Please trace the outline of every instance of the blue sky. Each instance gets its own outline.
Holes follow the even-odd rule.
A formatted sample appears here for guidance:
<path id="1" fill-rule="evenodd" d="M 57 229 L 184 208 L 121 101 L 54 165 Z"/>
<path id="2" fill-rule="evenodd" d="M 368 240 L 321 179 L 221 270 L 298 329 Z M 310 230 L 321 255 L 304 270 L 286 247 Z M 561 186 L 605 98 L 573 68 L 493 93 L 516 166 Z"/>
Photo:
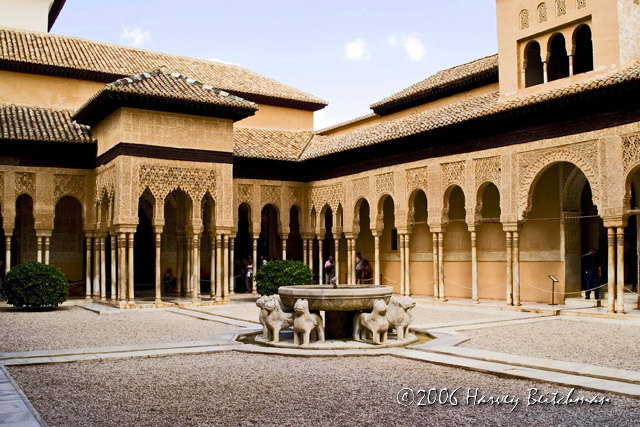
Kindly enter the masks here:
<path id="1" fill-rule="evenodd" d="M 370 113 L 369 105 L 413 84 L 442 69 L 492 54 L 497 53 L 495 0 L 350 1 L 280 0 L 211 1 L 199 0 L 88 0 L 68 0 L 51 32 L 205 59 L 215 58 L 237 64 L 325 99 L 330 105 L 316 115 L 316 129 Z"/>

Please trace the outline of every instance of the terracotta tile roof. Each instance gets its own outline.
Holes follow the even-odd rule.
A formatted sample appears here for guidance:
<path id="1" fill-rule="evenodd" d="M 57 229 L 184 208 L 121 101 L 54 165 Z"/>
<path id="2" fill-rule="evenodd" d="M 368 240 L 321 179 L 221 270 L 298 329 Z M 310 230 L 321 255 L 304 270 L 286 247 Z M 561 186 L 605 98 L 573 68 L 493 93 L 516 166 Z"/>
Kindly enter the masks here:
<path id="1" fill-rule="evenodd" d="M 234 127 L 234 155 L 240 157 L 258 158 L 293 161 L 297 160 L 300 154 L 313 135 L 312 131 L 291 131 L 264 129 Z"/>
<path id="2" fill-rule="evenodd" d="M 21 71 L 51 74 L 109 82 L 122 77 L 143 73 L 163 66 L 207 84 L 260 103 L 287 106 L 315 111 L 327 105 L 326 101 L 309 94 L 236 65 L 215 62 L 81 39 L 57 35 L 5 28 L 0 28 L 0 68 Z"/>
<path id="3" fill-rule="evenodd" d="M 0 140 L 11 140 L 84 143 L 93 143 L 89 127 L 77 124 L 70 119 L 71 112 L 66 110 L 59 110 L 11 104 L 0 104 Z"/>
<path id="4" fill-rule="evenodd" d="M 414 114 L 385 122 L 372 124 L 367 127 L 358 129 L 351 133 L 333 136 L 315 135 L 300 157 L 301 161 L 326 155 L 397 139 L 465 122 L 470 120 L 489 116 L 564 98 L 633 81 L 640 81 L 640 60 L 623 70 L 582 82 L 527 96 L 500 101 L 498 92 L 475 97 L 466 101 L 450 104 L 443 107 Z"/>
<path id="5" fill-rule="evenodd" d="M 176 72 L 172 72 L 166 68 L 160 68 L 144 73 L 120 79 L 105 86 L 81 106 L 76 112 L 72 118 L 83 124 L 92 125 L 115 110 L 118 106 L 128 106 L 132 103 L 135 98 L 142 98 L 151 106 L 160 105 L 159 109 L 167 108 L 167 100 L 179 105 L 184 105 L 183 113 L 188 113 L 192 112 L 198 114 L 212 115 L 221 114 L 221 117 L 228 115 L 235 120 L 253 115 L 258 108 L 257 104 L 202 83 Z M 232 114 L 230 110 L 238 110 Z M 158 103 L 158 99 L 164 102 Z"/>
<path id="6" fill-rule="evenodd" d="M 345 127 L 362 122 L 363 122 L 378 116 L 376 113 L 371 113 L 366 115 L 362 116 L 343 122 L 321 129 L 315 132 L 316 134 L 321 135 L 327 134 Z"/>
<path id="7" fill-rule="evenodd" d="M 457 83 L 467 82 L 475 77 L 491 74 L 495 74 L 495 80 L 497 83 L 498 61 L 498 55 L 496 54 L 454 67 L 440 71 L 434 75 L 378 102 L 371 105 L 371 109 L 380 114 L 384 113 L 389 109 L 396 110 L 396 106 L 401 110 L 400 105 L 410 103 L 415 101 L 419 102 L 423 98 L 427 98 L 435 92 Z"/>

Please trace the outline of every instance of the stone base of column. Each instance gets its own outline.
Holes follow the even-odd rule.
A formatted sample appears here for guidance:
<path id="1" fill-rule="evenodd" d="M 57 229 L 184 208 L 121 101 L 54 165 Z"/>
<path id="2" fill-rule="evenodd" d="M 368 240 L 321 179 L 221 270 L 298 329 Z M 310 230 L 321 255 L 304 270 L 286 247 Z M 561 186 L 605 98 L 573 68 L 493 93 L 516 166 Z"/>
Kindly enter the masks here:
<path id="1" fill-rule="evenodd" d="M 481 302 L 478 300 L 473 300 L 472 303 L 474 304 L 478 304 Z"/>
<path id="2" fill-rule="evenodd" d="M 216 296 L 215 299 L 216 302 L 222 302 L 223 300 L 221 296 Z"/>
<path id="3" fill-rule="evenodd" d="M 155 299 L 154 304 L 157 306 L 162 306 L 163 304 L 162 300 L 160 299 Z"/>
<path id="4" fill-rule="evenodd" d="M 229 303 L 230 302 L 230 298 L 229 296 L 225 296 L 223 299 L 224 304 L 225 303 Z"/>

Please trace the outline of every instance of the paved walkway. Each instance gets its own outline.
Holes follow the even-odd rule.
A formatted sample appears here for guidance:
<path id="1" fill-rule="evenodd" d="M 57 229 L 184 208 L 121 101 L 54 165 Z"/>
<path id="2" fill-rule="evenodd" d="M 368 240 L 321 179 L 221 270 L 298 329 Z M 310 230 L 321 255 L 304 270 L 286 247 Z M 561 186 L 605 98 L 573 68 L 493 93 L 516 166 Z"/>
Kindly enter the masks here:
<path id="1" fill-rule="evenodd" d="M 12 379 L 3 366 L 0 366 L 0 426 L 23 427 L 36 427 L 42 425 L 46 425 L 42 420 L 40 416 L 30 403 L 19 387 Z"/>

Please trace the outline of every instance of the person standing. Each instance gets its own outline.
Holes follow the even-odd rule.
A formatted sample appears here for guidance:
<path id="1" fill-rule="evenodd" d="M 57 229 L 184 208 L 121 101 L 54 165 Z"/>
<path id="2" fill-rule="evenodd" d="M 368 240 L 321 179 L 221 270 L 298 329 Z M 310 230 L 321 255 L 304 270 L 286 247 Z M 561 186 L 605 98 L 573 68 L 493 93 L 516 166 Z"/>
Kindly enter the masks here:
<path id="1" fill-rule="evenodd" d="M 364 260 L 360 252 L 357 252 L 355 261 L 356 277 L 356 284 L 362 284 L 363 274 L 363 262 Z"/>
<path id="2" fill-rule="evenodd" d="M 597 257 L 597 250 L 591 247 L 590 251 L 582 256 L 583 268 L 586 274 L 586 299 L 589 300 L 591 291 L 593 290 L 596 301 L 599 299 L 599 279 L 601 275 L 601 268 L 599 265 Z"/>
<path id="3" fill-rule="evenodd" d="M 368 260 L 364 258 L 363 262 L 362 279 L 362 283 L 370 284 L 371 280 L 372 272 L 371 266 Z"/>
<path id="4" fill-rule="evenodd" d="M 331 255 L 324 265 L 325 283 L 327 284 L 331 283 L 331 280 L 334 276 L 335 268 L 334 259 Z"/>
<path id="5" fill-rule="evenodd" d="M 245 289 L 247 293 L 251 293 L 252 292 L 253 268 L 252 258 L 248 258 L 246 267 L 245 284 Z"/>

